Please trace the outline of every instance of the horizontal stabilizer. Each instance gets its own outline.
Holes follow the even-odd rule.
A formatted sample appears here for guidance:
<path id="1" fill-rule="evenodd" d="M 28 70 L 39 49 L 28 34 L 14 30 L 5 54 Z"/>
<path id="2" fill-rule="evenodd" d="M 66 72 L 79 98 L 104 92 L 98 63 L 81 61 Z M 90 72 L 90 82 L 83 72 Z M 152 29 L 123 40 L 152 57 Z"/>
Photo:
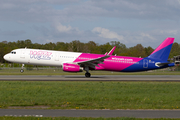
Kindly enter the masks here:
<path id="1" fill-rule="evenodd" d="M 159 67 L 165 66 L 168 65 L 170 67 L 175 65 L 175 63 L 165 62 L 166 63 L 157 62 L 155 65 Z"/>

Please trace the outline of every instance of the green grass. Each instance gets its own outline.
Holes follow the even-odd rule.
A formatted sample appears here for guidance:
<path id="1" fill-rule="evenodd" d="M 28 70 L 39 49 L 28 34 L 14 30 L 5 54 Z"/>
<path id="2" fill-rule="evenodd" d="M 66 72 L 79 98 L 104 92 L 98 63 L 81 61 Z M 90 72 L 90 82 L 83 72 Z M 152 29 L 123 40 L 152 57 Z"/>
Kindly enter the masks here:
<path id="1" fill-rule="evenodd" d="M 32 70 L 23 69 L 26 71 L 24 73 L 20 73 L 20 69 L 22 68 L 8 68 L 6 69 L 0 69 L 0 75 L 83 75 L 84 77 L 85 72 L 75 73 L 63 72 L 62 69 L 58 68 L 45 69 L 39 68 L 39 70 L 34 69 Z M 161 70 L 153 70 L 155 71 L 135 72 L 131 72 L 133 73 L 129 72 L 127 73 L 123 72 L 119 72 L 103 71 L 91 71 L 89 72 L 93 75 L 180 75 L 180 72 L 179 71 L 175 71 Z"/>
<path id="2" fill-rule="evenodd" d="M 180 118 L 173 119 L 171 118 L 143 118 L 145 119 L 141 118 L 123 118 L 125 117 L 119 118 L 93 118 L 77 117 L 45 117 L 41 118 L 33 117 L 0 117 L 0 120 L 180 120 Z"/>
<path id="3" fill-rule="evenodd" d="M 14 106 L 16 107 L 19 106 L 21 107 L 26 106 L 45 106 L 51 109 L 179 109 L 180 107 L 180 82 L 84 82 L 59 82 L 61 81 L 55 82 L 33 82 L 23 81 L 25 82 L 15 81 L 10 82 L 4 81 L 0 81 L 0 108 L 6 108 Z"/>

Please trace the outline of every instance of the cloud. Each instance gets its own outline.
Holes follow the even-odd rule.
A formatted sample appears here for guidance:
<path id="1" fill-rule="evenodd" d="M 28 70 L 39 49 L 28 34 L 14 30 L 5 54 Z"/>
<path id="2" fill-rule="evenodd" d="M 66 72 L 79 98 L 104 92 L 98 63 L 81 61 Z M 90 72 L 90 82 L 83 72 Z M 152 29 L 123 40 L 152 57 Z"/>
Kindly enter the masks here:
<path id="1" fill-rule="evenodd" d="M 76 35 L 80 35 L 85 31 L 81 31 L 77 28 L 73 27 L 69 25 L 64 25 L 61 23 L 57 21 L 53 22 L 51 26 L 51 30 L 53 33 L 54 34 L 59 35 L 57 34 L 61 35 L 65 36 L 66 35 L 68 36 L 73 35 L 71 36 L 75 35 L 78 36 Z"/>
<path id="2" fill-rule="evenodd" d="M 92 0 L 91 3 L 91 5 L 100 9 L 100 8 L 106 11 L 106 16 L 119 18 L 123 18 L 144 19 L 180 19 L 180 16 L 177 16 L 180 9 L 180 5 L 179 0 L 170 0 L 172 1 L 166 0 L 161 1 L 153 0 L 145 0 L 147 1 L 141 0 L 136 1 L 128 0 L 103 0 L 103 2 L 100 0 Z M 97 12 L 96 14 L 98 14 Z"/>
<path id="3" fill-rule="evenodd" d="M 104 28 L 99 27 L 95 27 L 92 31 L 93 33 L 97 33 L 99 36 L 100 37 L 111 39 L 117 39 L 121 41 L 125 38 L 124 37 L 120 35 L 117 34 L 117 33 Z"/>
<path id="4" fill-rule="evenodd" d="M 30 1 L 24 0 L 19 0 L 13 1 L 15 0 L 10 0 L 2 1 L 3 0 L 0 1 L 1 5 L 3 3 L 14 3 L 12 4 L 16 3 L 29 4 L 27 5 L 31 4 L 35 3 L 35 4 L 39 3 L 43 3 L 58 4 L 64 4 L 77 3 L 82 1 L 84 0 L 28 0 Z"/>
<path id="5" fill-rule="evenodd" d="M 140 0 L 136 1 L 128 0 L 29 0 L 31 1 L 25 0 L 7 0 L 5 1 L 0 1 L 0 16 L 1 16 L 0 20 L 14 20 L 28 22 L 34 21 L 37 22 L 51 22 L 56 19 L 60 20 L 62 22 L 73 21 L 77 19 L 88 20 L 96 20 L 103 17 L 111 17 L 121 19 L 145 19 L 143 20 L 152 19 L 163 19 L 178 20 L 180 19 L 179 12 L 180 8 L 180 4 L 179 0 L 170 0 L 172 1 L 166 0 L 161 1 L 153 0 L 145 0 L 147 1 Z"/>
<path id="6" fill-rule="evenodd" d="M 159 33 L 164 34 L 173 35 L 177 35 L 179 33 L 178 30 L 160 30 Z"/>
<path id="7" fill-rule="evenodd" d="M 11 9 L 15 7 L 15 5 L 10 3 L 5 3 L 0 5 L 1 9 Z"/>
<path id="8" fill-rule="evenodd" d="M 142 33 L 141 32 L 140 37 L 144 39 L 145 38 L 147 38 L 151 40 L 155 40 L 155 38 L 149 34 L 147 33 Z"/>
<path id="9" fill-rule="evenodd" d="M 72 30 L 72 27 L 70 25 L 66 26 L 64 26 L 60 23 L 58 23 L 56 24 L 56 28 L 59 32 L 63 33 L 64 31 L 66 33 Z"/>
<path id="10" fill-rule="evenodd" d="M 36 42 L 39 40 L 40 43 L 44 41 L 51 41 L 55 42 L 59 41 L 70 42 L 73 40 L 79 40 L 83 42 L 94 41 L 98 43 L 103 44 L 112 40 L 118 40 L 127 45 L 128 46 L 132 46 L 136 44 L 141 43 L 144 45 L 153 45 L 159 40 L 163 40 L 164 38 L 169 36 L 179 38 L 180 28 L 179 24 L 180 18 L 179 14 L 180 8 L 180 0 L 113 0 L 0 0 L 0 21 L 1 29 L 0 34 L 2 35 L 3 39 L 16 40 L 24 38 L 25 39 L 30 38 Z"/>
<path id="11" fill-rule="evenodd" d="M 46 42 L 52 41 L 55 42 L 60 42 L 58 41 L 65 42 L 70 42 L 74 40 L 84 40 L 82 41 L 86 42 L 90 41 L 91 36 L 92 36 L 90 32 L 82 31 L 81 32 L 78 28 L 72 27 L 73 26 L 63 24 L 57 21 L 53 22 L 50 26 L 44 27 L 46 26 L 40 27 L 38 26 L 34 26 L 34 30 L 37 30 L 35 31 L 42 33 L 39 35 L 43 36 L 38 38 L 39 41 L 46 40 Z"/>

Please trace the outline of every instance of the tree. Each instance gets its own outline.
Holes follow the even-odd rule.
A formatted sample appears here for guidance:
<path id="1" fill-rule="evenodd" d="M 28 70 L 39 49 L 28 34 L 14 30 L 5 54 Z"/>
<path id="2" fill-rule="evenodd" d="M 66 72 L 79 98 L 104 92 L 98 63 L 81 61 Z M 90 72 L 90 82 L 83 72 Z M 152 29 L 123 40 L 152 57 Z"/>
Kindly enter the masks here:
<path id="1" fill-rule="evenodd" d="M 180 46 L 176 41 L 174 44 L 173 42 L 172 48 L 170 53 L 169 58 L 173 58 L 173 56 L 177 56 L 180 55 Z"/>
<path id="2" fill-rule="evenodd" d="M 0 43 L 0 61 L 1 63 L 5 61 L 4 60 L 3 57 L 5 53 L 3 52 L 5 52 L 4 49 L 4 43 Z"/>
<path id="3" fill-rule="evenodd" d="M 43 49 L 43 45 L 42 44 L 34 43 L 32 46 L 32 48 L 37 49 Z"/>
<path id="4" fill-rule="evenodd" d="M 57 42 L 56 45 L 55 50 L 62 51 L 68 51 L 68 43 L 61 42 Z"/>
<path id="5" fill-rule="evenodd" d="M 146 47 L 144 48 L 145 50 L 146 55 L 148 56 L 155 50 L 153 48 L 149 46 L 150 47 Z"/>
<path id="6" fill-rule="evenodd" d="M 24 41 L 25 47 L 30 48 L 32 48 L 32 46 L 33 48 L 32 43 L 30 39 L 28 39 Z"/>
<path id="7" fill-rule="evenodd" d="M 20 48 L 25 48 L 26 46 L 24 41 L 22 40 L 20 41 L 19 39 L 17 42 L 17 47 Z"/>
<path id="8" fill-rule="evenodd" d="M 56 44 L 51 42 L 50 43 L 46 43 L 45 46 L 44 44 L 42 48 L 45 49 L 50 50 L 54 50 L 56 46 Z"/>
<path id="9" fill-rule="evenodd" d="M 112 48 L 112 47 L 109 42 L 103 45 L 101 45 L 99 46 L 100 54 L 105 54 L 105 53 L 110 51 Z"/>
<path id="10" fill-rule="evenodd" d="M 128 56 L 139 57 L 147 57 L 147 55 L 146 55 L 144 47 L 140 44 L 135 45 L 137 46 L 131 47 L 128 51 Z"/>
<path id="11" fill-rule="evenodd" d="M 121 43 L 118 41 L 111 41 L 111 46 L 116 46 L 116 48 L 114 52 L 114 54 L 122 56 L 127 56 L 127 49 L 126 45 Z"/>
<path id="12" fill-rule="evenodd" d="M 83 49 L 84 43 L 82 43 L 78 40 L 73 40 L 75 41 L 70 42 L 68 46 L 68 51 L 79 52 L 83 51 Z"/>
<path id="13" fill-rule="evenodd" d="M 90 41 L 84 45 L 86 46 L 85 50 L 86 48 L 86 52 L 91 53 L 97 53 L 95 54 L 100 53 L 99 49 L 98 44 L 97 45 L 94 41 Z"/>

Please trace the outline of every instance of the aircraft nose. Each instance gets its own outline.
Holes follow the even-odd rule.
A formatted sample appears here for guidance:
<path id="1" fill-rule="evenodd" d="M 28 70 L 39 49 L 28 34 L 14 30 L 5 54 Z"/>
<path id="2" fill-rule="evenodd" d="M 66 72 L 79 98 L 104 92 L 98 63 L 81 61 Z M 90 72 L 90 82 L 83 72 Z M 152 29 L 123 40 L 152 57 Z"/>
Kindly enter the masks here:
<path id="1" fill-rule="evenodd" d="M 8 61 L 9 59 L 9 55 L 7 54 L 3 56 L 4 59 Z"/>

